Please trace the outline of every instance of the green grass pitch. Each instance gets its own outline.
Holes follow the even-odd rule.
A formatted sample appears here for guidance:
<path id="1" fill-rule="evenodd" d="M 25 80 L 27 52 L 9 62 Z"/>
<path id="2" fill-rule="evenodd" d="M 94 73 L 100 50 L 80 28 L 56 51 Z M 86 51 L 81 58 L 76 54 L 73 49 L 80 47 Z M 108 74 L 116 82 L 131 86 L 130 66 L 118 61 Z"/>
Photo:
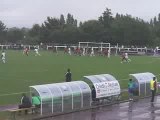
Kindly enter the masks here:
<path id="1" fill-rule="evenodd" d="M 4 64 L 0 60 L 0 105 L 8 104 L 19 103 L 20 95 L 18 94 L 12 94 L 15 93 L 24 92 L 29 91 L 29 86 L 33 85 L 44 84 L 59 82 L 65 82 L 65 75 L 67 68 L 70 68 L 72 73 L 72 80 L 81 80 L 83 76 L 87 75 L 102 74 L 109 74 L 113 75 L 116 79 L 120 81 L 121 88 L 126 88 L 128 80 L 123 80 L 129 78 L 129 74 L 133 73 L 146 72 L 151 72 L 157 76 L 160 72 L 160 57 L 142 56 L 130 56 L 132 61 L 129 63 L 121 63 L 120 64 L 121 60 L 119 56 L 111 56 L 111 58 L 104 57 L 100 56 L 91 57 L 85 56 L 74 56 L 64 55 L 63 53 L 56 55 L 55 53 L 47 51 L 40 51 L 41 56 L 34 56 L 34 52 L 32 50 L 29 54 L 29 56 L 22 55 L 22 51 L 6 51 L 6 64 Z M 10 93 L 12 95 L 6 95 Z"/>

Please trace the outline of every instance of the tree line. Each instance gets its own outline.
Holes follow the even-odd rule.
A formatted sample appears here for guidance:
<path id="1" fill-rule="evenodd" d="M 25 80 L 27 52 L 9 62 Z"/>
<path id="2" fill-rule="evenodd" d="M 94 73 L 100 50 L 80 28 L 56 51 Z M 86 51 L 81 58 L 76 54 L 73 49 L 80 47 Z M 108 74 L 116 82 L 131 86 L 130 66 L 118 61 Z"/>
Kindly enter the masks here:
<path id="1" fill-rule="evenodd" d="M 155 17 L 148 22 L 144 21 L 144 20 L 137 17 L 133 17 L 130 15 L 116 14 L 114 17 L 110 9 L 106 8 L 105 10 L 100 17 L 96 20 L 90 20 L 83 22 L 78 22 L 74 17 L 74 16 L 69 13 L 67 15 L 65 20 L 65 18 L 63 14 L 58 18 L 47 17 L 47 19 L 41 24 L 35 24 L 30 28 L 17 28 L 15 27 L 11 28 L 7 28 L 1 20 L 0 23 L 0 43 L 3 44 L 8 44 L 12 43 L 21 44 L 38 44 L 42 43 L 47 44 L 52 44 L 56 43 L 65 44 L 75 44 L 81 41 L 84 42 L 109 42 L 114 45 L 118 44 L 123 45 L 146 46 L 156 46 L 160 45 L 160 15 L 159 13 L 158 17 Z"/>

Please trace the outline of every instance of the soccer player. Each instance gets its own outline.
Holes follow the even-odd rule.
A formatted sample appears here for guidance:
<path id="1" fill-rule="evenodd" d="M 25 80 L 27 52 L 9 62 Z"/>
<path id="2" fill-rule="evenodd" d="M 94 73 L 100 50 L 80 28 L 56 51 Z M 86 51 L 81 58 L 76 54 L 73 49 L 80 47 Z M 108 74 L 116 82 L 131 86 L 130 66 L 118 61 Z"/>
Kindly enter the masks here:
<path id="1" fill-rule="evenodd" d="M 124 53 L 123 52 L 122 57 L 121 63 L 125 62 L 123 61 L 127 62 L 131 62 L 131 59 L 129 59 L 128 54 L 129 53 Z"/>
<path id="2" fill-rule="evenodd" d="M 3 63 L 7 62 L 5 60 L 5 53 L 6 52 L 2 51 L 1 58 Z"/>
<path id="3" fill-rule="evenodd" d="M 73 54 L 76 55 L 76 47 L 74 47 L 74 49 Z"/>
<path id="4" fill-rule="evenodd" d="M 71 48 L 68 48 L 68 54 L 71 55 Z"/>
<path id="5" fill-rule="evenodd" d="M 102 54 L 103 53 L 101 48 L 98 48 L 98 55 L 101 56 Z"/>
<path id="6" fill-rule="evenodd" d="M 122 53 L 121 59 L 122 57 L 121 62 L 122 64 L 125 60 L 126 62 L 125 53 Z"/>
<path id="7" fill-rule="evenodd" d="M 85 48 L 84 46 L 82 55 L 85 56 Z"/>
<path id="8" fill-rule="evenodd" d="M 92 47 L 90 56 L 95 56 L 94 53 L 94 49 Z"/>
<path id="9" fill-rule="evenodd" d="M 23 52 L 23 54 L 27 55 L 28 57 L 29 49 L 26 47 Z"/>
<path id="10" fill-rule="evenodd" d="M 38 48 L 34 48 L 36 49 L 34 50 L 36 54 L 34 55 L 36 56 L 40 56 Z"/>
<path id="11" fill-rule="evenodd" d="M 80 56 L 81 55 L 81 51 L 79 47 L 77 47 L 76 52 L 76 54 Z"/>
<path id="12" fill-rule="evenodd" d="M 106 47 L 105 50 L 103 52 L 104 56 L 108 56 L 108 49 Z"/>
<path id="13" fill-rule="evenodd" d="M 130 62 L 131 60 L 130 58 L 129 60 L 128 53 L 125 53 L 125 58 L 126 62 Z"/>
<path id="14" fill-rule="evenodd" d="M 64 54 L 67 54 L 68 52 L 68 50 L 66 46 L 64 49 Z"/>
<path id="15" fill-rule="evenodd" d="M 72 75 L 70 69 L 67 69 L 67 73 L 65 74 L 66 82 L 71 82 L 72 80 Z"/>

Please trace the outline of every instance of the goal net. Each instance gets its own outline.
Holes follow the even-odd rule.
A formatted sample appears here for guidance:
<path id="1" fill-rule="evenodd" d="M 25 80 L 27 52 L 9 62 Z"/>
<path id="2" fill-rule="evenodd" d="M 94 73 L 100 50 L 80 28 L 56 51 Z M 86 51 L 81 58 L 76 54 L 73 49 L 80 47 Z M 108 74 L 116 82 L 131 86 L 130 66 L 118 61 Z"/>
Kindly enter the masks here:
<path id="1" fill-rule="evenodd" d="M 110 57 L 110 55 L 111 51 L 110 53 L 111 49 L 110 43 L 96 42 L 79 42 L 78 47 L 80 48 L 93 49 L 98 51 L 98 49 L 101 53 L 102 52 L 107 49 L 107 56 Z"/>

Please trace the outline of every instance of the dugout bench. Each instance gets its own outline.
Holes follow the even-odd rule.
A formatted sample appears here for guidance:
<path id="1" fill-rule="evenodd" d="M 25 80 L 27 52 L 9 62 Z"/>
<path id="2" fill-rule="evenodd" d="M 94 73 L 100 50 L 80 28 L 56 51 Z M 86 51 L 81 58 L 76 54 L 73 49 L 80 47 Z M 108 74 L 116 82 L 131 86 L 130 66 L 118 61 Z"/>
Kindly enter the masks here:
<path id="1" fill-rule="evenodd" d="M 39 109 L 37 107 L 33 106 L 29 108 L 23 108 L 19 109 L 19 108 L 14 109 L 10 109 L 6 110 L 9 112 L 9 120 L 16 120 L 16 113 L 22 112 L 21 113 L 21 115 L 23 111 L 24 113 L 27 109 L 28 113 L 32 113 L 33 114 L 36 109 Z"/>

